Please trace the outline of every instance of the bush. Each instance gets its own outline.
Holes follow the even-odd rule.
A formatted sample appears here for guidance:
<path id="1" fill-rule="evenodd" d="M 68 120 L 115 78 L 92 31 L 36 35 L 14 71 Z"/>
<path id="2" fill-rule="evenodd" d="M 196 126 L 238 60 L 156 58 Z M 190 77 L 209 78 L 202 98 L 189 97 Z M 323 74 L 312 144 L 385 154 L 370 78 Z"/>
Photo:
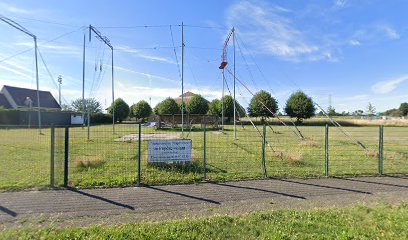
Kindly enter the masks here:
<path id="1" fill-rule="evenodd" d="M 112 117 L 113 116 L 109 114 L 99 113 L 94 113 L 96 114 L 91 114 L 91 124 L 104 124 L 111 123 L 113 122 Z"/>

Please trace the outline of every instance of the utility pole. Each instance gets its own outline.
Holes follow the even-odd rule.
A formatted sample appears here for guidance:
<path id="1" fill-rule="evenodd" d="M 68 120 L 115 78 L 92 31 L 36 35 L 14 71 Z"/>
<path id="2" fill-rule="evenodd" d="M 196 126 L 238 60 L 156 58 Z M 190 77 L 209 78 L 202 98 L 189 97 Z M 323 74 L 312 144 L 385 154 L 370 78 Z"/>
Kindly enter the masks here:
<path id="1" fill-rule="evenodd" d="M 61 107 L 62 102 L 61 104 L 61 90 L 62 80 L 62 76 L 60 75 L 58 76 L 59 90 L 59 104 Z"/>
<path id="2" fill-rule="evenodd" d="M 37 97 L 37 102 L 38 118 L 38 122 L 39 132 L 41 135 L 41 130 L 42 126 L 41 121 L 41 107 L 40 103 L 39 84 L 38 64 L 37 51 L 38 53 L 37 38 L 37 37 L 25 28 L 16 22 L 8 18 L 1 15 L 0 16 L 0 20 L 6 23 L 16 29 L 32 37 L 34 41 L 35 55 L 35 61 L 36 77 Z"/>
<path id="3" fill-rule="evenodd" d="M 182 38 L 182 72 L 181 70 L 182 94 L 181 96 L 182 100 L 182 137 L 184 140 L 184 26 L 183 21 L 181 26 Z"/>
<path id="4" fill-rule="evenodd" d="M 115 110 L 114 106 L 113 108 L 115 99 L 114 96 L 114 49 L 110 42 L 110 40 L 105 36 L 100 33 L 96 28 L 91 25 L 89 25 L 89 41 L 91 41 L 91 36 L 92 32 L 95 33 L 97 38 L 108 46 L 111 50 L 111 63 L 112 67 L 111 72 L 111 76 L 112 96 L 112 114 L 113 122 L 112 120 L 113 126 L 113 133 L 115 133 Z M 85 65 L 85 61 L 84 59 L 84 63 Z"/>
<path id="5" fill-rule="evenodd" d="M 233 68 L 234 82 L 233 86 L 234 110 L 234 139 L 237 139 L 236 128 L 236 74 L 236 60 L 235 43 L 235 30 L 234 26 L 232 30 L 233 42 Z"/>
<path id="6" fill-rule="evenodd" d="M 224 69 L 222 69 L 223 87 L 222 85 L 222 131 L 224 131 L 224 98 L 225 80 Z"/>

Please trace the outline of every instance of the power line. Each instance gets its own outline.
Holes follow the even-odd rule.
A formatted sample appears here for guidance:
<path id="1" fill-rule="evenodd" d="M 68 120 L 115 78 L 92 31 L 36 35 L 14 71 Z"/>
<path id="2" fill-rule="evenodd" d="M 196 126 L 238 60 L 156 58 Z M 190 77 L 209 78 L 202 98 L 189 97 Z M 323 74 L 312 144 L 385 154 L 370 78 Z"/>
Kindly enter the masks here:
<path id="1" fill-rule="evenodd" d="M 178 71 L 180 79 L 181 79 L 181 74 L 180 67 L 177 54 L 176 52 L 176 48 L 175 46 L 173 34 L 172 30 L 172 26 L 171 25 L 169 26 L 170 30 L 171 38 L 173 46 L 174 53 L 178 69 Z"/>
<path id="2" fill-rule="evenodd" d="M 13 18 L 25 20 L 32 21 L 40 22 L 45 23 L 57 25 L 72 27 L 79 27 L 79 25 L 75 25 L 64 23 L 51 21 L 39 19 L 28 18 L 24 17 L 12 16 Z"/>
<path id="3" fill-rule="evenodd" d="M 53 42 L 59 39 L 75 32 L 80 30 L 84 28 L 85 27 L 81 27 L 77 29 L 76 30 L 65 33 L 54 38 L 41 43 L 38 45 L 40 46 L 47 43 Z M 18 53 L 2 59 L 1 58 L 0 63 L 1 63 L 17 56 L 32 50 L 35 47 L 32 47 Z"/>
<path id="4" fill-rule="evenodd" d="M 185 27 L 198 28 L 213 29 L 228 30 L 231 28 L 223 27 L 211 26 L 195 25 L 184 25 Z"/>
<path id="5" fill-rule="evenodd" d="M 51 81 L 55 86 L 57 89 L 58 91 L 58 87 L 59 88 L 57 83 L 56 83 L 54 78 L 47 65 L 40 50 L 39 49 L 38 47 L 38 52 L 43 64 L 44 64 L 44 66 L 47 72 L 51 79 Z M 68 101 L 62 96 L 63 99 L 66 104 L 68 104 Z"/>
<path id="6" fill-rule="evenodd" d="M 149 28 L 162 28 L 167 27 L 170 25 L 136 25 L 134 26 L 97 26 L 97 28 L 110 29 L 132 29 Z M 171 24 L 170 26 L 181 27 L 181 25 L 179 24 Z"/>

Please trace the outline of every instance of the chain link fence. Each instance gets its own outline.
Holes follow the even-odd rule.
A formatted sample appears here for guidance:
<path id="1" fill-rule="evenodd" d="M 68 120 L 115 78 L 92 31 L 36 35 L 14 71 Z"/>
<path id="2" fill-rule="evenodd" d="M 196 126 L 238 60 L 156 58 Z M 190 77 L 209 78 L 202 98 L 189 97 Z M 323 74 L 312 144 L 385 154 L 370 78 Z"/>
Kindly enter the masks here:
<path id="1" fill-rule="evenodd" d="M 408 128 L 400 127 L 344 127 L 345 134 L 340 128 L 319 126 L 299 126 L 298 131 L 292 126 L 237 126 L 235 132 L 233 126 L 225 126 L 224 131 L 198 125 L 186 130 L 182 133 L 179 128 L 157 129 L 137 124 L 118 124 L 114 128 L 110 125 L 86 127 L 48 127 L 41 130 L 23 128 L 15 126 L 0 126 L 0 191 L 67 186 L 71 187 L 118 186 L 152 185 L 199 182 L 204 180 L 209 181 L 220 181 L 272 177 L 307 177 L 396 174 L 408 174 Z M 191 146 L 187 162 L 177 160 L 157 162 L 152 161 L 153 152 L 149 152 L 149 145 L 158 140 L 164 142 L 185 139 Z"/>

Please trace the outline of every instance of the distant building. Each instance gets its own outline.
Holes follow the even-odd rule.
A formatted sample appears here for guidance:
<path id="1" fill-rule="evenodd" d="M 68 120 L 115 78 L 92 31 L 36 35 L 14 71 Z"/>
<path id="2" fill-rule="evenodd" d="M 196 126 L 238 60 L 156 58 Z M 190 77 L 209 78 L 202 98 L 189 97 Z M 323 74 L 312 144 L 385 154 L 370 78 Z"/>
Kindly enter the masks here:
<path id="1" fill-rule="evenodd" d="M 183 103 L 182 102 L 182 96 L 184 97 L 184 104 L 186 104 L 190 102 L 192 97 L 198 95 L 193 93 L 189 91 L 187 93 L 186 91 L 183 95 L 181 95 L 178 97 L 173 99 L 179 104 Z"/>
<path id="2" fill-rule="evenodd" d="M 32 109 L 37 109 L 38 107 L 37 94 L 37 90 L 33 89 L 22 88 L 4 85 L 0 92 L 0 106 L 6 109 L 19 109 L 23 110 Z M 40 109 L 47 110 L 61 110 L 61 107 L 56 100 L 49 91 L 39 91 L 40 105 Z"/>

